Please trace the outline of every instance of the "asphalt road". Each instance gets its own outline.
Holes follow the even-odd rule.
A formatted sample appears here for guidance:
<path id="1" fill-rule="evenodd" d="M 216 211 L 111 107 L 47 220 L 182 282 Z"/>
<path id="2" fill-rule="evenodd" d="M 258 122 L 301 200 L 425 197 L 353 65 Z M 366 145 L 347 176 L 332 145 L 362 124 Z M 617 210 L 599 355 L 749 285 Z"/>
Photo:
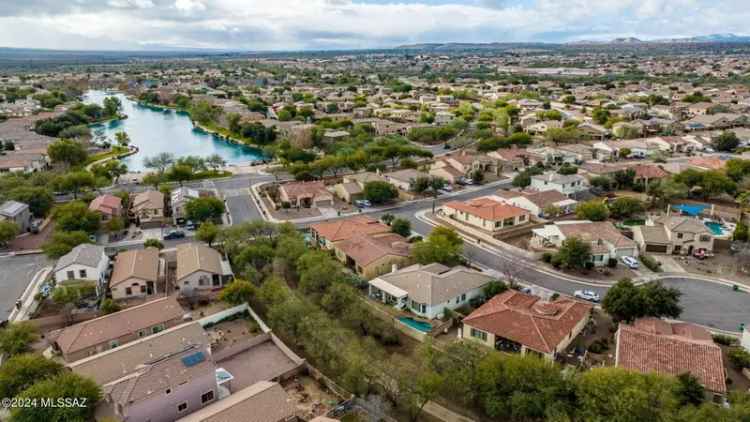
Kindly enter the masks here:
<path id="1" fill-rule="evenodd" d="M 23 293 L 37 272 L 46 266 L 53 265 L 43 254 L 33 254 L 31 255 L 10 256 L 0 258 L 0 321 L 5 321 L 8 317 L 13 309 L 17 300 Z"/>

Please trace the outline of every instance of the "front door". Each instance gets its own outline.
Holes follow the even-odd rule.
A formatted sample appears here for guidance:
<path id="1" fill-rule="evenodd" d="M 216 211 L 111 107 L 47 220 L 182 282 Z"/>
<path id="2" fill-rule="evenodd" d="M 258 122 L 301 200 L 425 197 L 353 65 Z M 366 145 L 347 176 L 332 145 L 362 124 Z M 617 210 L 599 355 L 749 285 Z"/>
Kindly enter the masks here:
<path id="1" fill-rule="evenodd" d="M 148 295 L 153 295 L 154 293 L 154 282 L 150 281 L 147 282 L 146 293 Z"/>

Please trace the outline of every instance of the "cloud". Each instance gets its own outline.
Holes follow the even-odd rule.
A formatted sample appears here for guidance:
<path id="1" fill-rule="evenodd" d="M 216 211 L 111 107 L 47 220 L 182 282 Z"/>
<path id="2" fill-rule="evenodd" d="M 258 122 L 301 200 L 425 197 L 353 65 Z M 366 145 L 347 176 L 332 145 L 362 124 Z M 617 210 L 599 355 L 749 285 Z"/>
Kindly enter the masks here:
<path id="1" fill-rule="evenodd" d="M 608 38 L 612 36 L 635 36 L 646 38 L 698 35 L 721 32 L 744 33 L 750 12 L 745 0 L 376 0 L 4 0 L 0 0 L 0 46 L 20 47 L 94 49 L 113 48 L 136 49 L 154 45 L 259 50 L 385 47 L 411 42 L 450 41 L 490 42 L 497 41 L 536 41 L 559 42 L 588 38 Z"/>

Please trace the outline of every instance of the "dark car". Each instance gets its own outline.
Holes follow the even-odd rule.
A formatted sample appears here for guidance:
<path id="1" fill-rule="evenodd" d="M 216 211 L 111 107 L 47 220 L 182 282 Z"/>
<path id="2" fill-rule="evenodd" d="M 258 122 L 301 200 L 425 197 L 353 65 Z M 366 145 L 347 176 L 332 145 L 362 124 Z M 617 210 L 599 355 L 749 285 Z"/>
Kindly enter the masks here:
<path id="1" fill-rule="evenodd" d="M 185 233 L 182 231 L 178 230 L 174 230 L 167 233 L 163 238 L 165 240 L 171 240 L 180 239 L 185 237 Z"/>

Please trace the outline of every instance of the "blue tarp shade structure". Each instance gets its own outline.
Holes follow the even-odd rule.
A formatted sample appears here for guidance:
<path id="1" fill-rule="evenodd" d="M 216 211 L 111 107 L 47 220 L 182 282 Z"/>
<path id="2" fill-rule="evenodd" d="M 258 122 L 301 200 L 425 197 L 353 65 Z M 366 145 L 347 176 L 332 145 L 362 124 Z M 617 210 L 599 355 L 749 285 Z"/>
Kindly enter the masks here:
<path id="1" fill-rule="evenodd" d="M 191 367 L 200 363 L 204 361 L 205 357 L 203 353 L 201 352 L 197 352 L 186 356 L 181 359 L 185 367 Z"/>
<path id="2" fill-rule="evenodd" d="M 697 216 L 701 214 L 709 206 L 697 204 L 679 204 L 681 205 L 676 205 L 672 207 L 674 209 L 684 214 L 691 216 Z"/>

